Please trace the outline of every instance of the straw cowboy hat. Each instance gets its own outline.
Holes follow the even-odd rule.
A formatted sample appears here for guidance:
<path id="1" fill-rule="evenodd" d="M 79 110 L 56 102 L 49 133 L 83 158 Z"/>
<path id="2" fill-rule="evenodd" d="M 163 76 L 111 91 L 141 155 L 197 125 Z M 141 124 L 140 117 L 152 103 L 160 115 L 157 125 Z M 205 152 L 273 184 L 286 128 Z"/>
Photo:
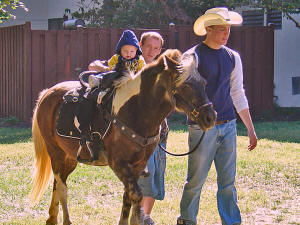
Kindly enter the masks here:
<path id="1" fill-rule="evenodd" d="M 195 22 L 193 28 L 196 35 L 202 36 L 206 34 L 206 27 L 214 25 L 236 25 L 241 24 L 243 20 L 241 15 L 239 13 L 232 11 L 228 11 L 228 9 L 224 7 L 220 7 L 222 8 L 213 8 L 206 11 L 204 15 L 200 16 Z"/>

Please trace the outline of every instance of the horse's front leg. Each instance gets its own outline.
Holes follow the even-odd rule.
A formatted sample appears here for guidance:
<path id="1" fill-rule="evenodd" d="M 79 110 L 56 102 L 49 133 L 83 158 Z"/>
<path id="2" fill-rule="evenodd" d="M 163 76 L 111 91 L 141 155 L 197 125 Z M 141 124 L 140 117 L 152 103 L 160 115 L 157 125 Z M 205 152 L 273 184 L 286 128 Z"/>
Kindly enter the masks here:
<path id="1" fill-rule="evenodd" d="M 140 189 L 137 183 L 137 177 L 132 171 L 127 163 L 120 162 L 115 164 L 115 165 L 119 165 L 114 169 L 116 174 L 125 186 L 125 189 L 123 197 L 123 203 L 122 210 L 120 218 L 119 225 L 128 225 L 128 221 L 129 213 L 132 205 L 132 213 L 130 221 L 130 225 L 143 225 L 143 218 L 141 218 L 140 204 L 142 199 L 142 194 Z"/>
<path id="2" fill-rule="evenodd" d="M 132 206 L 132 214 L 130 222 L 131 225 L 139 224 L 140 225 L 144 225 L 144 215 L 142 211 L 141 210 L 141 200 L 138 201 L 133 203 Z"/>
<path id="3" fill-rule="evenodd" d="M 119 222 L 119 225 L 128 225 L 128 220 L 131 207 L 131 202 L 129 198 L 129 193 L 128 188 L 125 187 L 123 197 L 123 203 L 122 207 L 121 214 Z"/>

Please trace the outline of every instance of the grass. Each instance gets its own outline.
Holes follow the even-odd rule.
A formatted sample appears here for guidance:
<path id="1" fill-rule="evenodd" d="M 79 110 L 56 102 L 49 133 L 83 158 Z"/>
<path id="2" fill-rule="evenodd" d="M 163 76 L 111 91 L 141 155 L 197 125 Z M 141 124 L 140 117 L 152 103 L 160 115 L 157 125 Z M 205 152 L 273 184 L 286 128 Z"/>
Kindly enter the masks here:
<path id="1" fill-rule="evenodd" d="M 27 142 L 31 140 L 31 130 L 29 129 L 21 129 L 17 127 L 0 127 L 0 144 L 11 144 L 18 143 Z"/>
<path id="2" fill-rule="evenodd" d="M 261 122 L 255 124 L 256 129 L 259 140 L 257 148 L 251 152 L 247 151 L 248 140 L 246 131 L 242 124 L 238 124 L 238 151 L 236 185 L 238 192 L 238 198 L 244 224 L 300 224 L 300 183 L 299 179 L 300 169 L 300 122 Z M 48 214 L 52 184 L 47 190 L 40 203 L 36 206 L 31 206 L 27 198 L 31 185 L 31 172 L 33 161 L 33 145 L 31 141 L 30 128 L 0 128 L 0 224 L 11 225 L 32 225 L 45 224 Z M 106 225 L 117 224 L 121 209 L 123 188 L 122 184 L 108 167 L 92 167 L 84 165 L 78 165 L 77 169 L 69 176 L 68 182 L 69 190 L 68 195 L 69 211 L 73 224 L 93 224 Z M 178 157 L 168 156 L 165 186 L 166 196 L 164 200 L 156 202 L 152 215 L 157 224 L 169 225 L 174 224 L 179 213 L 179 205 L 187 168 L 187 157 Z M 220 224 L 216 203 L 216 173 L 213 165 L 202 191 L 198 220 L 198 224 Z M 168 150 L 178 153 L 187 152 L 187 134 L 186 127 L 179 123 L 172 121 L 170 125 L 171 129 L 168 141 Z M 62 224 L 62 212 L 59 216 L 59 223 Z"/>

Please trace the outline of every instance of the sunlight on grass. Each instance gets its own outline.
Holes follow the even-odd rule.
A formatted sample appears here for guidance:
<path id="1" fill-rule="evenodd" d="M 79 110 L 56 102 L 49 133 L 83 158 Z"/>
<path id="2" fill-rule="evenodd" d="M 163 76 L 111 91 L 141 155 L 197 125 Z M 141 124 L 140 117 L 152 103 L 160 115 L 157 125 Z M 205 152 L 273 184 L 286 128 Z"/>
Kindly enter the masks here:
<path id="1" fill-rule="evenodd" d="M 298 213 L 300 206 L 300 183 L 299 179 L 300 169 L 300 143 L 299 138 L 300 122 L 279 122 L 277 123 L 263 123 L 255 124 L 259 138 L 258 147 L 252 152 L 247 151 L 248 141 L 244 129 L 240 124 L 237 148 L 237 168 L 236 185 L 238 193 L 238 200 L 242 215 L 244 224 L 254 224 L 262 219 L 267 224 L 300 224 Z M 0 138 L 0 224 L 33 225 L 45 224 L 48 215 L 48 209 L 51 198 L 52 183 L 37 206 L 31 207 L 27 196 L 31 187 L 31 175 L 34 158 L 33 145 L 29 135 L 31 129 L 11 129 L 1 128 L 0 133 L 7 136 Z M 93 167 L 79 164 L 76 169 L 68 178 L 68 201 L 71 220 L 74 225 L 91 224 L 111 225 L 117 223 L 120 214 L 122 203 L 123 186 L 109 167 Z M 167 225 L 174 224 L 179 213 L 179 206 L 187 169 L 187 156 L 183 157 L 168 156 L 165 182 L 166 195 L 164 200 L 156 202 L 152 215 L 157 224 Z M 202 191 L 198 219 L 198 224 L 220 224 L 216 201 L 216 173 L 213 165 Z M 174 130 L 170 131 L 167 147 L 169 151 L 176 153 L 183 153 L 188 151 L 187 141 L 188 135 L 185 127 L 181 123 L 169 126 Z M 59 224 L 62 224 L 62 211 L 59 215 Z"/>

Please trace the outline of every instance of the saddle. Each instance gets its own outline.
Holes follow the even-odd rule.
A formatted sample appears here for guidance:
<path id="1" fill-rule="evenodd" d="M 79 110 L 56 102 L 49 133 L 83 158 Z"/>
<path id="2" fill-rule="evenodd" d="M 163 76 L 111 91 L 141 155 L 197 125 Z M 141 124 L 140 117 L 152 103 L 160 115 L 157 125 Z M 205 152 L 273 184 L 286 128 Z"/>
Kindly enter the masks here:
<path id="1" fill-rule="evenodd" d="M 56 125 L 56 131 L 58 135 L 63 137 L 74 138 L 80 140 L 81 133 L 79 129 L 79 124 L 76 118 L 75 111 L 78 105 L 91 91 L 88 87 L 87 82 L 88 76 L 95 73 L 88 71 L 81 74 L 80 79 L 81 86 L 75 88 L 68 91 L 63 97 L 63 102 L 60 109 Z M 111 88 L 103 98 L 102 104 L 97 104 L 96 100 L 94 110 L 91 126 L 91 133 L 99 135 L 101 139 L 106 131 L 109 125 L 109 121 L 104 118 L 104 110 L 111 111 L 113 90 Z"/>

